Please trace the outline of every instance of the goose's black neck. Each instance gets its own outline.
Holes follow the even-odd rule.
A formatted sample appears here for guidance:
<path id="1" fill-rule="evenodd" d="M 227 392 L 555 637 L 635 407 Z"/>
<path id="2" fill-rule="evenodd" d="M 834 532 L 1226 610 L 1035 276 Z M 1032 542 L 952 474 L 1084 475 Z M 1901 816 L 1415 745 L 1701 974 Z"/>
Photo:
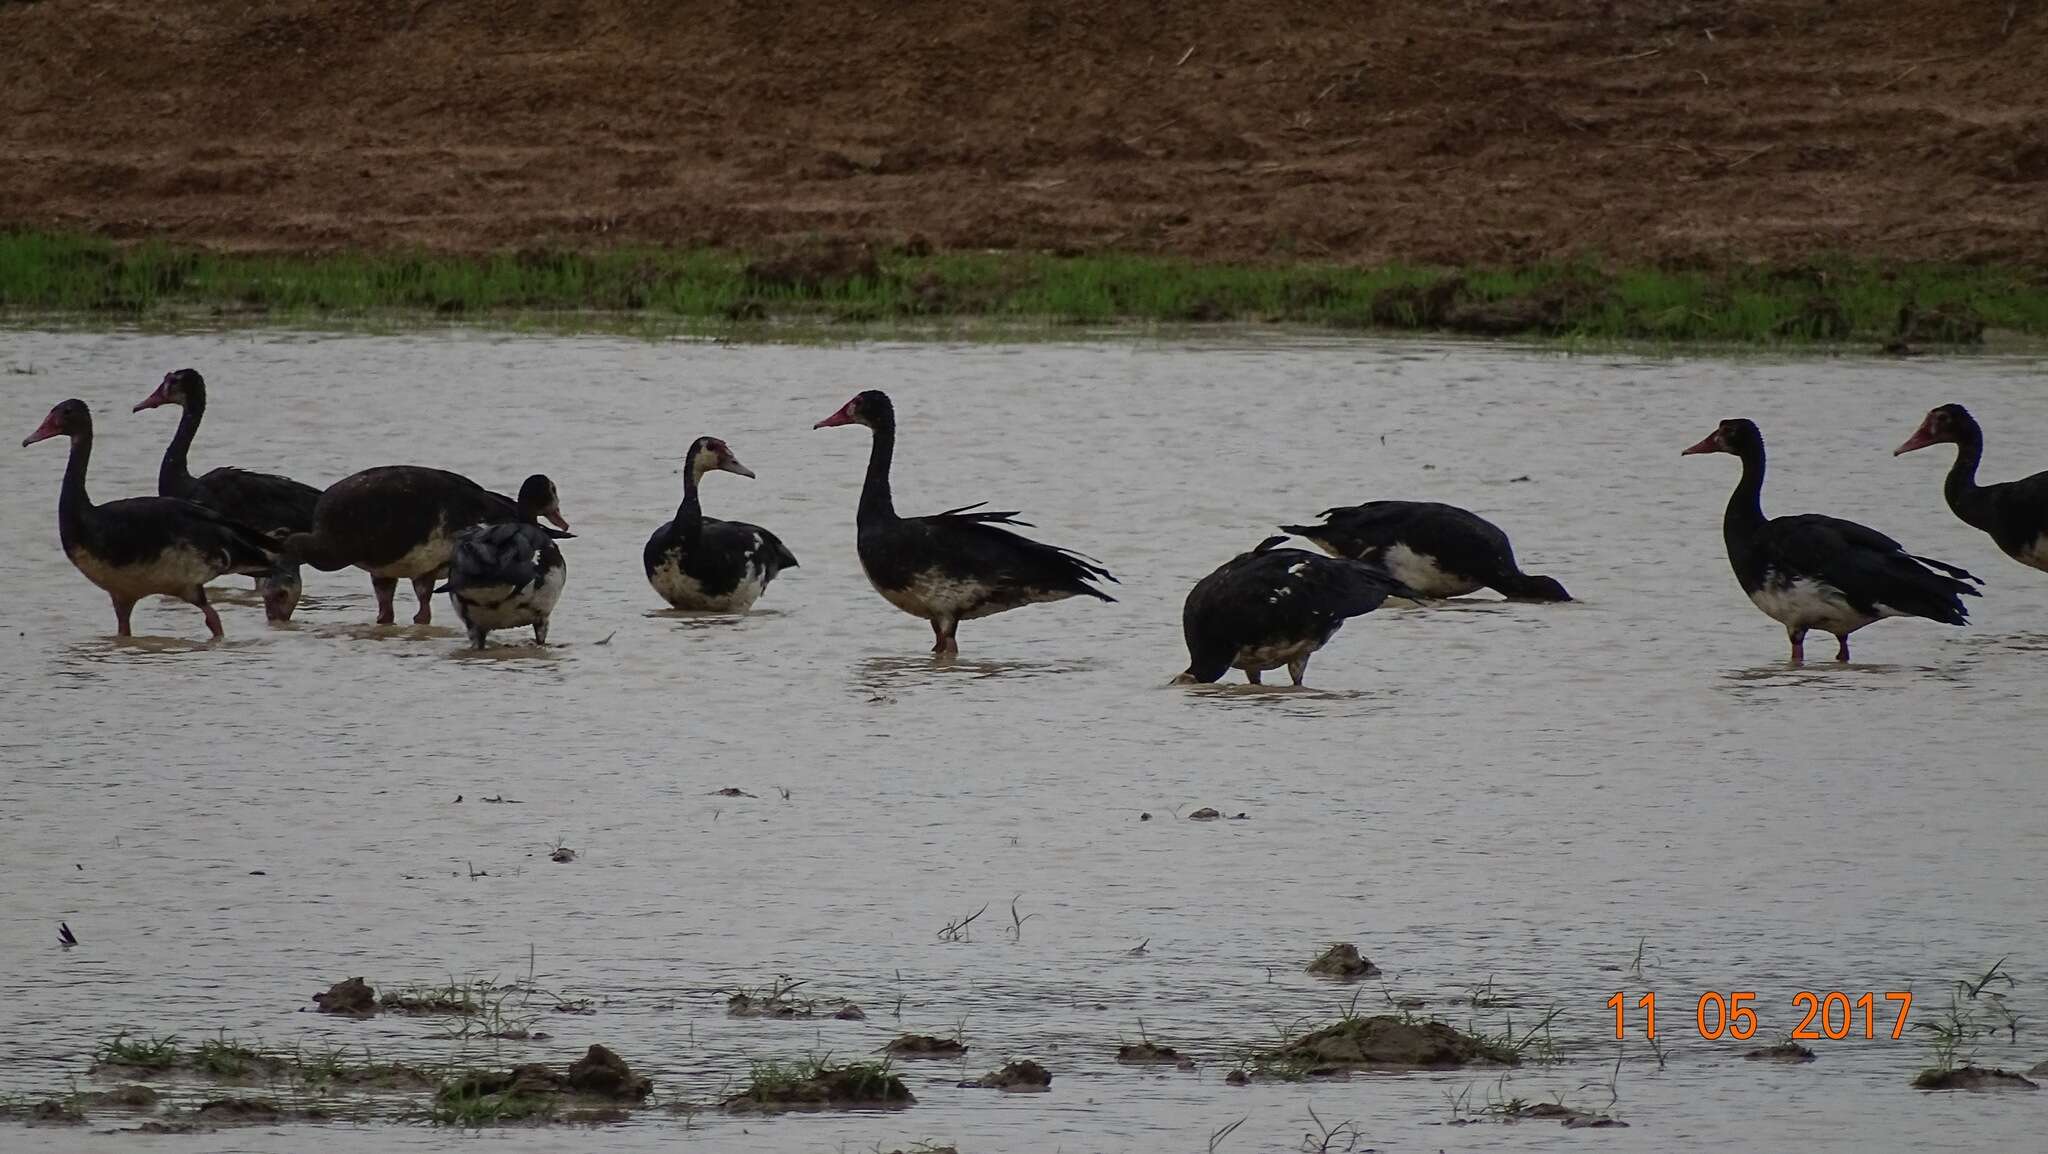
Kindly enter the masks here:
<path id="1" fill-rule="evenodd" d="M 1727 504 L 1724 516 L 1724 536 L 1732 553 L 1746 546 L 1765 522 L 1760 500 L 1766 467 L 1765 449 L 1760 443 L 1746 446 L 1738 453 L 1743 465 L 1741 477 Z"/>
<path id="2" fill-rule="evenodd" d="M 161 496 L 187 497 L 193 483 L 188 464 L 188 453 L 204 413 L 205 403 L 203 394 L 192 389 L 181 406 L 180 420 L 173 438 L 165 453 L 159 470 L 158 491 Z"/>
<path id="3" fill-rule="evenodd" d="M 60 539 L 67 549 L 83 537 L 85 519 L 93 506 L 86 489 L 86 477 L 92 445 L 93 435 L 90 426 L 71 435 L 69 455 L 60 493 L 59 510 Z"/>
<path id="4" fill-rule="evenodd" d="M 1980 529 L 1988 529 L 1989 511 L 1983 490 L 1978 484 L 1976 478 L 1983 450 L 1982 430 L 1971 420 L 1961 431 L 1957 444 L 1957 457 L 1945 480 L 1944 495 L 1953 512 L 1966 523 Z"/>
<path id="5" fill-rule="evenodd" d="M 857 514 L 857 524 L 885 523 L 896 520 L 890 485 L 890 474 L 896 437 L 894 413 L 886 410 L 875 418 L 872 426 L 873 438 L 871 453 Z"/>
<path id="6" fill-rule="evenodd" d="M 701 539 L 702 517 L 699 493 L 700 471 L 693 460 L 685 467 L 684 495 L 673 522 L 673 530 L 678 543 L 686 549 L 694 549 Z"/>

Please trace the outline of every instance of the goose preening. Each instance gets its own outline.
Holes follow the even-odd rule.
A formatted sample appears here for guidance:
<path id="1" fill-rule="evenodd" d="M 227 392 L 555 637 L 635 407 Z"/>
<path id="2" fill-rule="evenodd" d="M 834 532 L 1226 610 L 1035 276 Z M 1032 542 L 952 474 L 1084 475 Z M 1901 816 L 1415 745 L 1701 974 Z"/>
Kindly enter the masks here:
<path id="1" fill-rule="evenodd" d="M 447 582 L 436 592 L 447 592 L 475 650 L 485 648 L 489 631 L 531 626 L 536 644 L 546 645 L 550 614 L 566 583 L 566 563 L 552 536 L 542 527 L 531 522 L 517 521 L 474 526 L 458 533 L 449 564 Z"/>
<path id="2" fill-rule="evenodd" d="M 975 512 L 985 501 L 932 515 L 904 518 L 896 514 L 889 489 L 896 425 L 892 401 L 883 391 L 864 390 L 813 428 L 860 424 L 873 430 L 872 450 L 857 513 L 857 551 L 864 570 L 876 590 L 896 608 L 929 621 L 935 634 L 934 654 L 957 654 L 957 623 L 1028 605 L 1086 594 L 1109 603 L 1115 599 L 1089 583 L 1095 580 L 1116 580 L 1107 570 L 1081 554 L 1028 539 L 998 526 L 1031 526 L 1016 519 L 1016 511 Z"/>
<path id="3" fill-rule="evenodd" d="M 797 560 L 775 535 L 755 524 L 704 517 L 699 500 L 699 484 L 704 474 L 716 470 L 753 478 L 755 474 L 739 461 L 722 439 L 702 436 L 691 444 L 685 460 L 684 496 L 673 520 L 660 526 L 649 539 L 642 554 L 646 576 L 653 589 L 674 608 L 725 613 L 745 613 L 783 569 L 798 567 Z"/>
<path id="4" fill-rule="evenodd" d="M 1507 535 L 1498 527 L 1464 508 L 1433 502 L 1378 500 L 1350 507 L 1331 508 L 1320 514 L 1324 524 L 1281 526 L 1284 532 L 1307 539 L 1335 557 L 1365 560 L 1381 566 L 1390 575 L 1429 598 L 1450 598 L 1490 587 L 1509 599 L 1554 602 L 1572 600 L 1562 585 L 1550 577 L 1522 573 Z"/>
<path id="5" fill-rule="evenodd" d="M 361 471 L 339 481 L 324 492 L 315 508 L 312 531 L 293 534 L 284 541 L 285 552 L 326 572 L 353 565 L 370 572 L 378 603 L 377 624 L 393 623 L 396 580 L 410 579 L 419 603 L 414 623 L 429 624 L 435 579 L 448 568 L 458 533 L 477 524 L 532 523 L 543 516 L 563 531 L 540 530 L 552 536 L 568 536 L 554 484 L 542 474 L 528 477 L 516 501 L 488 490 L 460 474 L 421 466 L 384 466 Z"/>
<path id="6" fill-rule="evenodd" d="M 2048 572 L 2048 470 L 2014 481 L 1979 486 L 1976 476 L 1983 452 L 1983 433 L 1978 423 L 1962 405 L 1950 404 L 1931 409 L 1917 431 L 1895 451 L 1895 456 L 1939 443 L 1954 443 L 1959 451 L 1943 487 L 1948 506 L 1962 521 L 1990 535 L 2001 550 L 2020 563 Z"/>
<path id="7" fill-rule="evenodd" d="M 1731 565 L 1740 585 L 1761 611 L 1786 626 L 1794 665 L 1803 662 L 1803 639 L 1809 629 L 1820 629 L 1838 638 L 1837 661 L 1849 661 L 1849 634 L 1875 621 L 1892 616 L 1915 616 L 1953 625 L 1967 624 L 1967 611 L 1959 595 L 1977 595 L 1974 575 L 1946 563 L 1906 553 L 1901 545 L 1882 533 L 1853 522 L 1817 514 L 1765 518 L 1759 501 L 1766 468 L 1764 440 L 1754 422 L 1732 418 L 1682 454 L 1729 453 L 1742 459 L 1742 473 L 1724 514 L 1724 536 Z"/>
<path id="8" fill-rule="evenodd" d="M 206 409 L 206 384 L 200 373 L 189 368 L 168 373 L 150 395 L 134 406 L 135 413 L 169 404 L 181 407 L 180 421 L 158 469 L 158 495 L 188 500 L 207 507 L 232 520 L 276 537 L 311 530 L 313 511 L 322 491 L 284 476 L 221 466 L 195 478 L 189 470 L 188 454 Z M 289 620 L 302 591 L 298 565 L 286 561 L 273 573 L 256 578 L 256 587 L 272 620 Z"/>
<path id="9" fill-rule="evenodd" d="M 94 505 L 86 490 L 86 478 L 93 438 L 91 412 L 83 400 L 69 399 L 53 408 L 38 428 L 22 441 L 23 447 L 57 436 L 69 436 L 71 445 L 59 501 L 60 542 L 66 555 L 85 577 L 110 595 L 117 618 L 118 635 L 131 636 L 131 611 L 138 600 L 153 593 L 174 597 L 200 608 L 212 637 L 224 636 L 220 618 L 207 600 L 205 584 L 227 572 L 260 577 L 279 565 L 276 542 L 201 505 L 177 498 L 135 497 Z"/>
<path id="10" fill-rule="evenodd" d="M 1424 595 L 1370 562 L 1330 557 L 1300 549 L 1277 547 L 1288 538 L 1277 535 L 1224 563 L 1194 586 L 1183 605 L 1183 629 L 1190 656 L 1189 668 L 1174 679 L 1176 684 L 1217 682 L 1231 667 L 1243 670 L 1249 683 L 1260 684 L 1262 671 L 1287 666 L 1294 685 L 1301 686 L 1310 656 L 1325 645 L 1349 618 L 1372 612 L 1391 595 L 1419 599 Z"/>

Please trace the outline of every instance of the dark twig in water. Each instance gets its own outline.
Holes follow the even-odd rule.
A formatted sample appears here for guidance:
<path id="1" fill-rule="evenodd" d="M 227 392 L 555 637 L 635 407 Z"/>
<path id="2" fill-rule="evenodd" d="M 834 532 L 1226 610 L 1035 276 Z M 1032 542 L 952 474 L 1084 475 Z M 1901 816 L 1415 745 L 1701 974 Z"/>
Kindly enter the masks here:
<path id="1" fill-rule="evenodd" d="M 1021 893 L 1014 898 L 1010 906 L 1014 925 L 1012 929 L 1013 941 L 1021 942 L 1022 928 L 1024 922 L 1040 915 L 1036 913 L 1019 916 L 1017 903 L 1021 898 Z"/>
<path id="2" fill-rule="evenodd" d="M 69 949 L 78 945 L 78 940 L 65 922 L 60 922 L 59 937 L 60 944 L 64 949 Z"/>
<path id="3" fill-rule="evenodd" d="M 1208 1140 L 1207 1147 L 1209 1154 L 1215 1154 L 1224 1140 L 1247 1121 L 1249 1116 L 1247 1115 L 1212 1132 Z"/>

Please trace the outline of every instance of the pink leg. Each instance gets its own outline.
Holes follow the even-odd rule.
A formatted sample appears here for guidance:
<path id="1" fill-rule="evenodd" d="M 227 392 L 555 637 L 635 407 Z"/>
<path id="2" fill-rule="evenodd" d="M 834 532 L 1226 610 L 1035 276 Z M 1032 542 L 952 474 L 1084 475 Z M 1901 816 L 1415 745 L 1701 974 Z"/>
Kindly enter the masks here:
<path id="1" fill-rule="evenodd" d="M 1791 647 L 1791 665 L 1803 665 L 1804 660 L 1803 643 L 1806 632 L 1805 629 L 1788 629 Z"/>
<path id="2" fill-rule="evenodd" d="M 112 601 L 117 617 L 117 635 L 125 638 L 132 636 L 131 623 L 131 614 L 136 600 L 113 596 Z"/>
<path id="3" fill-rule="evenodd" d="M 413 578 L 412 584 L 418 603 L 418 609 L 413 620 L 415 624 L 422 625 L 430 624 L 432 617 L 432 600 L 435 578 L 431 576 Z"/>
<path id="4" fill-rule="evenodd" d="M 394 623 L 395 619 L 394 597 L 397 583 L 395 579 L 373 577 L 372 582 L 378 608 L 376 623 L 381 625 Z"/>
<path id="5" fill-rule="evenodd" d="M 218 640 L 224 636 L 223 626 L 217 613 L 208 601 L 203 585 L 195 589 L 188 601 L 201 609 L 207 626 L 213 639 Z"/>

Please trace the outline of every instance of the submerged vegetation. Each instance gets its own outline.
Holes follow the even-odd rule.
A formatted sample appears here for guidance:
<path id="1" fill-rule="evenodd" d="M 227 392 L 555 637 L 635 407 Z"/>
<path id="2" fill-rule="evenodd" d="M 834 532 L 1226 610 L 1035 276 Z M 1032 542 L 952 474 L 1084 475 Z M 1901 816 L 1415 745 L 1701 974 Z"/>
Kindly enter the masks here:
<path id="1" fill-rule="evenodd" d="M 127 245 L 81 235 L 0 232 L 0 312 L 83 314 L 128 320 L 203 314 L 313 322 L 413 315 L 494 321 L 543 314 L 586 324 L 617 318 L 743 326 L 784 319 L 856 323 L 975 319 L 1071 324 L 1232 322 L 1600 339 L 1758 343 L 1875 342 L 1896 348 L 1977 343 L 1985 329 L 2048 336 L 2048 282 L 2023 268 L 1833 261 L 1782 267 L 1607 269 L 1595 262 L 1492 269 L 1396 265 L 1210 264 L 1169 257 L 1105 253 L 1066 255 L 1012 251 L 936 251 L 917 243 L 883 251 L 850 241 L 822 241 L 765 257 L 715 250 L 629 249 L 468 254 L 406 253 L 226 253 L 154 242 Z"/>
<path id="2" fill-rule="evenodd" d="M 754 1063 L 748 1085 L 722 1101 L 722 1109 L 734 1112 L 777 1112 L 790 1110 L 901 1107 L 914 1104 L 915 1098 L 886 1061 L 833 1065 L 828 1056 L 787 1063 L 774 1061 Z"/>

